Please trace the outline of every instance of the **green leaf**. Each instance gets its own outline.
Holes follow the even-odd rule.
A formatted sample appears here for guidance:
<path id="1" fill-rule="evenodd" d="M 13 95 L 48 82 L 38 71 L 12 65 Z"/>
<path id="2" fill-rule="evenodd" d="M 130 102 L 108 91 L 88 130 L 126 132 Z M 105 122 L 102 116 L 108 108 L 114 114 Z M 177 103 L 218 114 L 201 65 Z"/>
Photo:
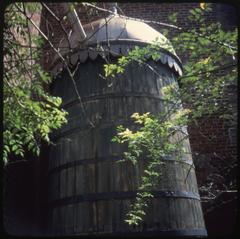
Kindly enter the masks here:
<path id="1" fill-rule="evenodd" d="M 18 148 L 19 147 L 15 144 L 13 145 L 12 146 L 12 151 L 15 152 Z"/>
<path id="2" fill-rule="evenodd" d="M 178 13 L 176 12 L 168 16 L 169 21 L 175 23 L 177 22 L 177 17 Z"/>

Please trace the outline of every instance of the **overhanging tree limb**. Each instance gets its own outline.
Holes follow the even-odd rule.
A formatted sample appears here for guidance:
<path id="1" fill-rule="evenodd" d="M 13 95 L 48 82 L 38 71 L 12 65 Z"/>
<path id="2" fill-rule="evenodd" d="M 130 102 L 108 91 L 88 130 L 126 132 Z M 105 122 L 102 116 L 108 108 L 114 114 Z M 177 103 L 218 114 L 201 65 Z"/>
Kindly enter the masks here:
<path id="1" fill-rule="evenodd" d="M 118 16 L 123 17 L 130 20 L 140 21 L 140 22 L 156 24 L 162 26 L 167 27 L 181 31 L 184 31 L 184 29 L 178 26 L 161 22 L 157 21 L 147 20 L 139 18 L 135 18 L 121 15 Z M 201 34 L 203 33 L 195 32 L 193 33 L 198 36 L 199 36 L 214 42 L 220 45 L 224 46 L 233 50 L 237 50 L 237 47 L 232 46 L 223 42 L 214 39 L 210 39 L 208 36 Z M 115 13 L 113 11 L 102 8 L 89 3 L 84 2 L 83 5 L 91 7 L 100 11 L 107 12 L 113 14 Z"/>
<path id="2" fill-rule="evenodd" d="M 82 111 L 88 122 L 93 128 L 95 127 L 94 123 L 90 120 L 86 113 L 81 97 L 78 91 L 76 83 L 74 79 L 74 76 L 68 66 L 68 64 L 66 60 L 59 51 L 55 48 L 53 44 L 48 38 L 37 25 L 32 19 L 25 15 L 25 16 L 33 25 L 38 31 L 44 39 L 48 42 L 51 47 L 57 54 L 62 61 L 64 65 L 65 66 L 73 84 L 75 92 L 77 96 L 77 100 L 78 99 L 81 106 Z M 23 14 L 25 13 L 16 5 L 16 8 Z"/>

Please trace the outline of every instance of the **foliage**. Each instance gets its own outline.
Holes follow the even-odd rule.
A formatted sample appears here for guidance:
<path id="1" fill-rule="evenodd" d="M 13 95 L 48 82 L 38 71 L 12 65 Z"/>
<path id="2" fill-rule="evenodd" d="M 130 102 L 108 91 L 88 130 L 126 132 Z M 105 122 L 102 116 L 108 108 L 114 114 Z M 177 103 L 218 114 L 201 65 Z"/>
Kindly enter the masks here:
<path id="1" fill-rule="evenodd" d="M 211 9 L 206 3 L 204 9 L 203 7 L 191 10 L 189 16 L 189 23 L 198 22 L 198 29 L 189 29 L 180 33 L 172 39 L 173 46 L 179 54 L 187 56 L 187 61 L 184 65 L 184 75 L 179 80 L 181 88 L 177 92 L 173 92 L 172 96 L 173 100 L 180 97 L 185 104 L 192 108 L 192 117 L 197 118 L 207 114 L 212 114 L 216 111 L 222 117 L 231 118 L 232 114 L 232 110 L 223 98 L 227 97 L 225 92 L 228 85 L 236 84 L 237 75 L 236 60 L 237 49 L 236 45 L 237 39 L 237 29 L 232 31 L 224 32 L 220 23 L 209 23 L 204 17 L 205 11 L 210 11 Z"/>
<path id="2" fill-rule="evenodd" d="M 154 116 L 147 113 L 140 116 L 137 112 L 132 116 L 134 122 L 141 125 L 138 131 L 134 132 L 121 126 L 117 128 L 118 134 L 112 140 L 121 144 L 126 143 L 128 146 L 128 151 L 124 152 L 124 161 L 129 160 L 135 165 L 144 153 L 148 159 L 148 164 L 142 177 L 142 182 L 136 200 L 127 216 L 126 223 L 138 225 L 145 215 L 149 199 L 153 196 L 152 192 L 157 178 L 161 176 L 161 165 L 165 156 L 181 149 L 179 142 L 171 142 L 171 133 L 174 128 L 178 129 L 190 122 L 204 115 L 210 115 L 216 112 L 220 117 L 231 119 L 232 113 L 232 107 L 224 101 L 226 87 L 236 82 L 236 59 L 237 47 L 235 46 L 237 41 L 237 29 L 225 33 L 220 23 L 209 23 L 205 18 L 205 14 L 212 9 L 209 4 L 201 3 L 199 8 L 190 10 L 189 15 L 189 25 L 196 22 L 199 28 L 193 29 L 190 27 L 186 30 L 181 29 L 172 40 L 173 46 L 180 55 L 185 55 L 188 60 L 184 64 L 184 75 L 178 79 L 180 87 L 176 84 L 167 85 L 163 90 L 165 99 L 175 102 L 175 108 L 169 113 L 170 119 L 163 115 Z M 162 48 L 167 48 L 158 40 L 152 44 L 142 48 L 136 47 L 126 56 L 120 57 L 116 64 L 109 64 L 104 66 L 105 75 L 113 77 L 117 74 L 124 72 L 125 67 L 132 61 L 136 61 L 141 65 L 146 64 L 149 59 L 157 60 L 161 55 Z M 175 13 L 169 18 L 173 23 L 177 23 L 177 14 Z M 187 112 L 179 108 L 179 104 L 183 104 Z"/>
<path id="3" fill-rule="evenodd" d="M 225 89 L 227 85 L 235 84 L 237 71 L 236 66 L 236 61 L 237 47 L 235 47 L 237 40 L 237 29 L 227 32 L 223 31 L 220 23 L 213 23 L 209 24 L 204 17 L 205 11 L 212 11 L 207 3 L 199 8 L 190 10 L 189 17 L 189 24 L 193 23 L 197 21 L 199 28 L 198 30 L 190 28 L 177 34 L 172 40 L 173 45 L 179 54 L 187 56 L 188 61 L 184 65 L 184 76 L 180 77 L 180 89 L 173 88 L 169 92 L 169 99 L 174 101 L 180 99 L 188 106 L 192 108 L 192 117 L 196 118 L 206 114 L 211 114 L 217 111 L 221 111 L 222 117 L 230 118 L 232 114 L 228 105 L 224 105 Z M 105 75 L 114 77 L 117 73 L 123 73 L 124 69 L 130 62 L 135 61 L 141 64 L 145 62 L 149 59 L 158 60 L 161 55 L 161 49 L 166 49 L 173 53 L 175 53 L 169 42 L 164 45 L 160 39 L 156 39 L 152 44 L 141 48 L 137 46 L 130 52 L 128 56 L 123 56 L 119 58 L 117 64 L 110 64 L 104 65 Z M 174 23 L 176 20 L 176 12 L 170 18 Z"/>
<path id="4" fill-rule="evenodd" d="M 139 222 L 145 214 L 149 199 L 153 197 L 152 190 L 156 186 L 161 175 L 161 165 L 165 163 L 163 159 L 174 154 L 176 158 L 181 156 L 183 152 L 183 144 L 185 136 L 180 140 L 176 141 L 173 136 L 178 132 L 182 132 L 182 128 L 186 123 L 186 115 L 188 115 L 190 111 L 185 109 L 178 109 L 173 112 L 172 116 L 165 120 L 167 113 L 162 113 L 157 116 L 150 115 L 149 112 L 142 115 L 135 113 L 130 117 L 134 120 L 134 123 L 141 126 L 136 132 L 133 132 L 127 128 L 126 129 L 120 125 L 117 129 L 117 134 L 111 141 L 122 144 L 127 143 L 128 147 L 127 151 L 123 153 L 124 158 L 121 162 L 129 161 L 135 165 L 138 163 L 139 158 L 143 157 L 147 158 L 147 166 L 141 179 L 141 184 L 139 188 L 139 192 L 137 194 L 136 200 L 127 216 L 126 222 L 131 225 L 132 224 L 138 225 Z"/>
<path id="5" fill-rule="evenodd" d="M 60 98 L 51 96 L 46 90 L 46 86 L 51 82 L 51 78 L 42 68 L 39 62 L 41 49 L 43 43 L 42 39 L 36 34 L 32 34 L 26 16 L 40 10 L 39 3 L 15 3 L 8 6 L 5 11 L 4 32 L 4 78 L 3 92 L 4 104 L 3 139 L 4 143 L 3 152 L 3 159 L 6 164 L 9 160 L 9 156 L 12 155 L 23 157 L 26 150 L 39 155 L 41 139 L 49 142 L 49 134 L 52 129 L 59 128 L 62 124 L 66 122 L 66 112 L 59 108 L 62 102 Z M 25 14 L 21 14 L 17 7 L 21 8 Z"/>
<path id="6" fill-rule="evenodd" d="M 130 64 L 133 61 L 137 62 L 141 64 L 145 62 L 150 59 L 154 60 L 158 60 L 161 56 L 160 49 L 165 48 L 163 49 L 167 50 L 172 53 L 175 54 L 175 52 L 172 46 L 169 41 L 165 38 L 161 38 L 161 39 L 157 38 L 153 43 L 141 48 L 137 46 L 133 47 L 135 48 L 129 52 L 127 56 L 123 56 L 118 59 L 117 64 L 105 64 L 104 67 L 105 76 L 107 77 L 112 76 L 110 77 L 115 77 L 116 74 L 125 72 L 124 71 L 126 66 Z"/>

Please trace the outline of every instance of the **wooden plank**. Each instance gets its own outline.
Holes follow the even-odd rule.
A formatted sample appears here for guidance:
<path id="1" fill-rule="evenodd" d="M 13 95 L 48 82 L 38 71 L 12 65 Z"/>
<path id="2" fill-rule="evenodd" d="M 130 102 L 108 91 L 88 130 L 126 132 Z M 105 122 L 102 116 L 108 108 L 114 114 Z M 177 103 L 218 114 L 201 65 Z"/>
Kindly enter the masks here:
<path id="1" fill-rule="evenodd" d="M 58 174 L 51 174 L 53 175 L 49 175 L 49 179 L 48 192 L 49 197 L 48 198 L 49 201 L 54 201 L 52 200 L 58 199 L 58 189 L 59 185 L 57 184 L 59 184 L 58 179 Z"/>
<path id="2" fill-rule="evenodd" d="M 64 223 L 65 229 L 65 234 L 69 235 L 73 234 L 74 228 L 74 214 L 73 205 L 66 205 L 65 210 L 65 225 Z"/>
<path id="3" fill-rule="evenodd" d="M 84 227 L 84 232 L 89 232 L 91 225 L 91 202 L 85 202 L 83 203 L 84 207 L 83 215 L 84 221 L 83 223 Z"/>
<path id="4" fill-rule="evenodd" d="M 76 226 L 75 226 L 77 233 L 82 233 L 84 231 L 84 227 L 83 223 L 85 219 L 84 216 L 84 207 L 83 203 L 78 203 L 77 205 L 77 209 L 76 213 L 77 211 L 75 218 L 76 222 Z"/>
<path id="5" fill-rule="evenodd" d="M 104 201 L 98 201 L 97 204 L 97 228 L 99 232 L 103 232 L 104 230 L 104 223 L 105 225 L 104 218 Z"/>
<path id="6" fill-rule="evenodd" d="M 171 227 L 173 230 L 177 228 L 178 215 L 176 211 L 177 208 L 176 205 L 178 203 L 178 199 L 176 198 L 171 198 L 173 199 L 169 199 L 171 200 L 170 209 L 172 213 L 171 226 Z"/>
<path id="7" fill-rule="evenodd" d="M 65 226 L 64 228 L 65 222 L 65 206 L 61 206 L 63 207 L 59 207 L 59 214 L 60 212 L 59 217 L 60 221 L 59 226 L 59 231 L 60 235 L 64 235 L 65 233 Z"/>
<path id="8" fill-rule="evenodd" d="M 192 200 L 192 209 L 193 219 L 192 226 L 196 228 L 198 228 L 198 219 L 199 219 L 197 215 L 196 201 L 194 200 Z"/>
<path id="9" fill-rule="evenodd" d="M 104 232 L 109 233 L 113 232 L 112 231 L 112 212 L 113 214 L 112 209 L 112 202 L 110 201 L 103 201 L 103 212 L 104 228 Z"/>
<path id="10" fill-rule="evenodd" d="M 62 198 L 66 197 L 66 175 L 67 177 L 66 173 L 66 169 L 62 169 L 64 170 L 60 171 L 60 186 L 59 184 L 60 196 L 59 194 L 60 198 Z"/>
<path id="11" fill-rule="evenodd" d="M 66 188 L 67 193 L 67 197 L 73 196 L 74 194 L 74 185 L 75 187 L 74 183 L 75 175 L 74 171 L 75 171 L 73 167 L 71 167 L 67 169 L 67 173 L 68 177 L 67 182 L 67 190 Z"/>
<path id="12" fill-rule="evenodd" d="M 170 228 L 169 223 L 169 200 L 167 198 L 163 198 L 162 201 L 161 214 L 163 229 L 168 230 Z"/>
<path id="13" fill-rule="evenodd" d="M 184 218 L 186 215 L 181 214 L 181 198 L 179 198 L 175 200 L 175 214 L 177 215 L 176 218 L 176 227 L 175 229 L 177 230 L 182 228 L 183 227 L 184 219 Z"/>
<path id="14" fill-rule="evenodd" d="M 78 165 L 75 170 L 76 172 L 76 195 L 80 195 L 84 193 L 84 181 L 85 183 L 84 172 L 83 167 L 85 166 L 81 165 Z"/>
<path id="15" fill-rule="evenodd" d="M 64 139 L 64 143 L 63 141 L 64 146 L 63 151 L 64 159 L 64 163 L 68 163 L 70 160 L 70 147 L 72 140 L 70 136 L 66 136 Z"/>
<path id="16" fill-rule="evenodd" d="M 78 204 L 74 204 L 72 205 L 73 207 L 73 234 L 78 234 L 78 227 L 77 223 L 79 223 L 77 221 L 78 217 L 77 219 L 78 215 Z"/>
<path id="17" fill-rule="evenodd" d="M 84 193 L 95 193 L 95 164 L 88 164 L 90 165 L 86 165 L 84 166 L 85 170 L 84 172 L 85 182 L 85 189 Z"/>
<path id="18" fill-rule="evenodd" d="M 185 219 L 185 224 L 186 228 L 191 228 L 192 224 L 192 213 L 189 213 L 188 217 Z M 185 199 L 184 203 L 186 204 L 187 211 L 190 212 L 191 212 L 191 201 L 193 200 L 189 199 Z"/>

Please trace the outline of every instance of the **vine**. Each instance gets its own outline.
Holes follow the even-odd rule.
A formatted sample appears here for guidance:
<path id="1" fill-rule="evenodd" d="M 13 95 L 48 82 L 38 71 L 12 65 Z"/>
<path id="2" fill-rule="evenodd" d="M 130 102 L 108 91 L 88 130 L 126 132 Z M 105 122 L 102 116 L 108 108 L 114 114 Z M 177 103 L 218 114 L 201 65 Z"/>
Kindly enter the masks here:
<path id="1" fill-rule="evenodd" d="M 220 23 L 215 23 L 209 24 L 204 17 L 205 12 L 211 11 L 211 4 L 201 4 L 199 8 L 194 9 L 189 11 L 189 22 L 198 22 L 199 27 L 198 30 L 189 28 L 188 30 L 180 33 L 172 39 L 173 46 L 180 54 L 188 56 L 188 60 L 184 65 L 184 75 L 179 78 L 179 85 L 175 83 L 168 85 L 161 89 L 165 100 L 173 102 L 173 106 L 170 111 L 153 116 L 148 113 L 141 115 L 137 112 L 131 116 L 135 124 L 138 125 L 138 130 L 133 131 L 122 126 L 117 127 L 117 134 L 112 141 L 121 144 L 127 144 L 128 148 L 123 154 L 124 159 L 120 162 L 130 161 L 134 165 L 138 163 L 143 157 L 147 158 L 147 165 L 143 173 L 135 202 L 131 206 L 130 210 L 125 221 L 130 225 L 138 225 L 143 219 L 146 213 L 146 210 L 153 196 L 153 192 L 161 177 L 161 173 L 164 163 L 164 159 L 169 155 L 173 155 L 177 158 L 181 157 L 185 150 L 182 144 L 184 139 L 188 137 L 184 127 L 202 117 L 211 115 L 215 113 L 226 120 L 233 120 L 233 107 L 224 101 L 226 86 L 235 84 L 237 71 L 236 66 L 236 53 L 237 31 L 224 32 Z M 117 63 L 104 65 L 105 77 L 113 77 L 124 72 L 127 65 L 134 61 L 141 65 L 147 65 L 149 60 L 158 60 L 161 56 L 162 47 L 163 48 L 174 54 L 174 51 L 170 43 L 161 41 L 161 39 L 157 39 L 151 44 L 141 48 L 137 46 L 126 56 L 118 58 Z M 179 131 L 186 137 L 179 141 L 174 141 L 172 136 Z M 174 13 L 169 20 L 176 23 L 178 14 Z M 155 69 L 151 70 L 156 73 Z"/>

